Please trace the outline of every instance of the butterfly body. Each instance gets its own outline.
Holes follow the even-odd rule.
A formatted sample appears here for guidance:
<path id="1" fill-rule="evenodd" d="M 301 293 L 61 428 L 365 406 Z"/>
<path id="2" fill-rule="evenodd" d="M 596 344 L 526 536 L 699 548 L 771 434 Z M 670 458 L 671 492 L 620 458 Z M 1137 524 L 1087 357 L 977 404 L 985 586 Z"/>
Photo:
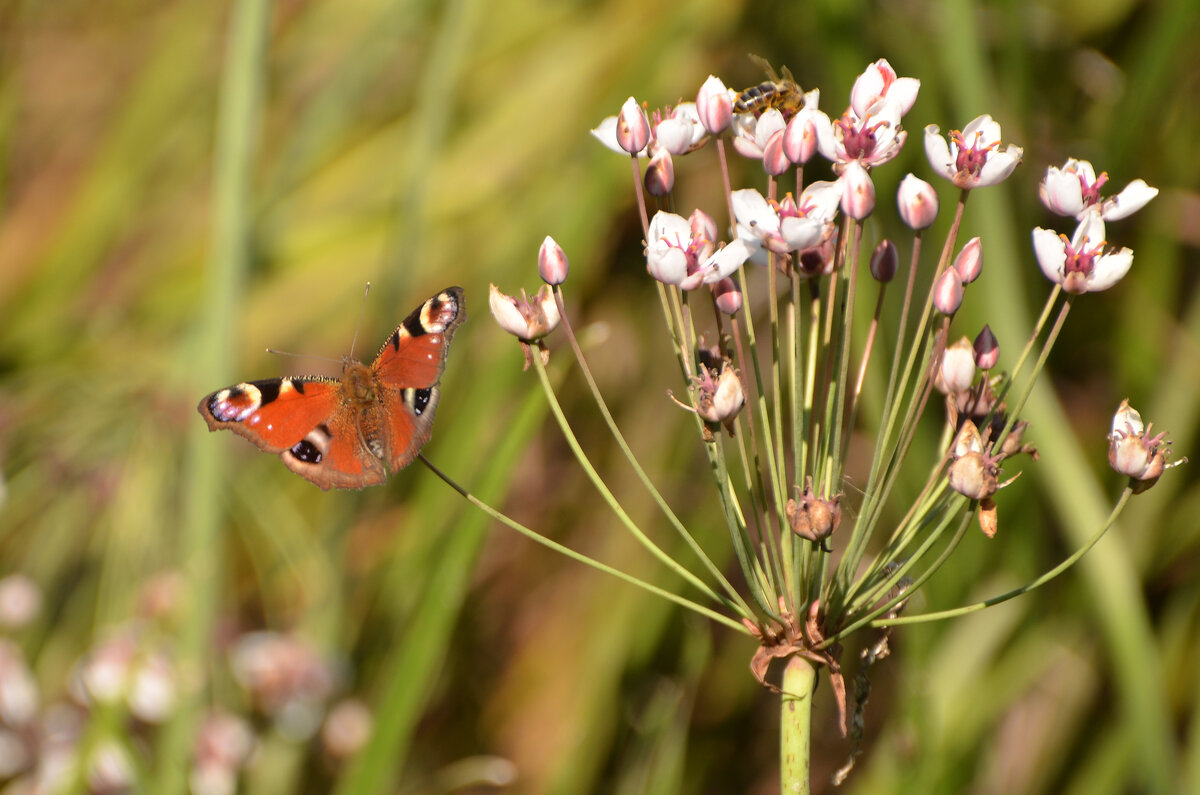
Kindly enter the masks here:
<path id="1" fill-rule="evenodd" d="M 395 329 L 370 365 L 345 357 L 341 379 L 318 376 L 287 377 L 239 383 L 202 398 L 198 408 L 211 430 L 228 429 L 250 440 L 264 451 L 279 454 L 287 467 L 322 488 L 361 488 L 383 482 L 389 473 L 408 466 L 431 436 L 433 418 L 439 396 L 438 385 L 454 330 L 465 320 L 462 289 L 452 286 L 427 300 Z"/>

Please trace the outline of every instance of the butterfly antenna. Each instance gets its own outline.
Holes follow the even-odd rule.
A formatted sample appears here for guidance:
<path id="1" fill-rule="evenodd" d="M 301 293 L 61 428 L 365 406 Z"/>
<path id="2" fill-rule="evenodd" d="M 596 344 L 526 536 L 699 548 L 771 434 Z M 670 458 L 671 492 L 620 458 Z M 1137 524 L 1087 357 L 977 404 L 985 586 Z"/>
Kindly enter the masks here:
<path id="1" fill-rule="evenodd" d="M 309 354 L 299 354 L 291 352 L 283 351 L 271 348 L 265 348 L 266 352 L 271 354 L 298 358 L 313 359 L 326 362 L 339 363 L 341 361 L 330 357 L 320 356 Z"/>
<path id="2" fill-rule="evenodd" d="M 353 358 L 359 332 L 361 328 L 361 324 L 365 314 L 366 299 L 371 286 L 369 280 L 365 286 L 363 301 L 360 310 L 360 314 L 353 337 L 349 356 Z"/>

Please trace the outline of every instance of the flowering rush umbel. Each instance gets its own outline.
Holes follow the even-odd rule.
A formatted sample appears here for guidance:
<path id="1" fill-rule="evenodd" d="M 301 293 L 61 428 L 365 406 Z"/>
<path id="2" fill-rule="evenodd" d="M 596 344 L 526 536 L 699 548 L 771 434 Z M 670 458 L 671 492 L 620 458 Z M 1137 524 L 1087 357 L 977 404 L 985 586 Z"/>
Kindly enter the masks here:
<path id="1" fill-rule="evenodd" d="M 644 238 L 644 259 L 624 265 L 645 275 L 646 289 L 658 295 L 667 332 L 661 340 L 679 363 L 679 393 L 663 397 L 663 411 L 685 408 L 712 476 L 714 514 L 722 521 L 741 573 L 736 586 L 715 562 L 727 552 L 704 550 L 633 455 L 594 380 L 573 331 L 565 299 L 566 255 L 548 237 L 538 261 L 546 285 L 532 298 L 509 298 L 493 286 L 492 309 L 501 326 L 520 340 L 572 449 L 621 524 L 682 581 L 683 589 L 665 591 L 619 571 L 615 574 L 755 638 L 759 647 L 749 664 L 756 679 L 785 698 L 783 790 L 806 792 L 807 722 L 795 718 L 806 710 L 816 669 L 827 670 L 845 734 L 850 710 L 841 671 L 841 641 L 856 631 L 888 632 L 893 625 L 947 615 L 899 616 L 912 592 L 944 565 L 973 524 L 990 537 L 1004 532 L 1004 488 L 1038 453 L 1027 438 L 1036 434 L 1018 417 L 1077 295 L 1113 288 L 1133 264 L 1133 251 L 1109 244 L 1105 224 L 1135 212 L 1157 193 L 1139 179 L 1108 200 L 1099 195 L 1106 178 L 1080 159 L 1049 169 L 1039 195 L 1048 208 L 1076 219 L 1073 235 L 1037 228 L 1024 266 L 1038 265 L 1052 283 L 1042 317 L 1014 356 L 989 328 L 961 328 L 955 317 L 984 273 L 985 239 L 957 240 L 968 195 L 1006 180 L 1022 162 L 1023 149 L 1005 139 L 1000 122 L 985 114 L 944 135 L 937 123 L 923 128 L 928 172 L 899 180 L 897 215 L 911 233 L 906 241 L 873 239 L 881 225 L 863 222 L 888 205 L 876 190 L 875 171 L 889 167 L 908 141 L 905 119 L 918 103 L 920 84 L 881 59 L 863 69 L 835 119 L 819 108 L 820 91 L 805 91 L 787 70 L 739 92 L 712 75 L 699 85 L 695 101 L 653 110 L 632 97 L 591 133 L 632 163 Z M 629 518 L 577 443 L 548 378 L 546 337 L 560 327 L 615 442 L 661 510 L 662 523 L 680 535 L 695 557 L 677 561 Z M 1111 435 L 1113 466 L 1139 484 L 1152 482 L 1167 468 L 1165 444 L 1123 403 Z M 723 191 L 694 207 L 677 207 L 674 159 L 697 158 L 720 174 Z M 868 383 L 882 412 L 857 491 L 845 491 L 858 410 Z M 944 429 L 938 460 L 909 454 L 918 422 L 929 411 L 939 416 Z M 925 484 L 911 505 L 890 505 L 905 470 L 922 472 Z M 948 207 L 946 238 L 928 256 L 923 239 Z M 733 184 L 730 147 L 743 158 L 742 183 Z M 874 305 L 868 318 L 853 314 Z"/>

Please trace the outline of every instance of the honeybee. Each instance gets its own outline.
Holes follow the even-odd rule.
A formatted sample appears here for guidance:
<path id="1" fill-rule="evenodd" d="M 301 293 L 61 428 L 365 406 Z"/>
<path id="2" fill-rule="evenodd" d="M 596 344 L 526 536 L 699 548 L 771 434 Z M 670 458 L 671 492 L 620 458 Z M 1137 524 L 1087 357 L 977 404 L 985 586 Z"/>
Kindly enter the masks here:
<path id="1" fill-rule="evenodd" d="M 750 59 L 764 69 L 769 79 L 742 91 L 734 102 L 733 109 L 735 113 L 753 113 L 758 115 L 770 108 L 776 108 L 786 116 L 790 116 L 802 107 L 804 95 L 802 90 L 786 66 L 782 67 L 782 77 L 777 74 L 768 61 L 751 53 Z"/>

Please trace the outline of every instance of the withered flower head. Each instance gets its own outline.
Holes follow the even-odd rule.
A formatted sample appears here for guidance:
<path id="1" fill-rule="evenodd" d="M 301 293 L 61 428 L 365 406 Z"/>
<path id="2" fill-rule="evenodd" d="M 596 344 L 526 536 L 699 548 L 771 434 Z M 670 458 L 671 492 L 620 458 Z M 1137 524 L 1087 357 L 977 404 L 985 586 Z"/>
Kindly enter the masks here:
<path id="1" fill-rule="evenodd" d="M 796 485 L 797 499 L 789 499 L 785 508 L 786 517 L 790 527 L 797 535 L 815 543 L 823 543 L 837 528 L 841 520 L 840 494 L 829 498 L 820 498 L 814 493 L 811 475 L 806 478 L 803 493 Z"/>

